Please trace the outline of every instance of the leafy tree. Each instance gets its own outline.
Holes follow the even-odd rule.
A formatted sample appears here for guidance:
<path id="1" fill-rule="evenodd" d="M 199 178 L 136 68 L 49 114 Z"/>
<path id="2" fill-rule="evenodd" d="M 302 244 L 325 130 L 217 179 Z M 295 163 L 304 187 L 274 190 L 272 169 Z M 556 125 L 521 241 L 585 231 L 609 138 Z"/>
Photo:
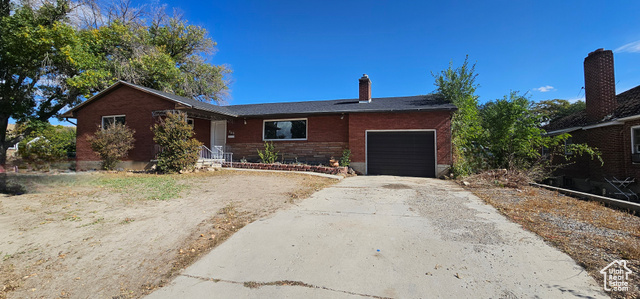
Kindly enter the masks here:
<path id="1" fill-rule="evenodd" d="M 21 141 L 18 146 L 18 153 L 23 160 L 38 169 L 49 169 L 51 163 L 65 160 L 71 152 L 75 151 L 75 141 L 76 135 L 75 128 L 70 127 L 54 126 L 44 122 L 33 121 L 17 127 L 16 131 L 23 131 L 31 126 L 31 131 L 26 138 Z"/>
<path id="2" fill-rule="evenodd" d="M 195 26 L 178 17 L 169 17 L 160 9 L 150 12 L 130 7 L 130 1 L 123 0 L 107 7 L 89 0 L 74 12 L 68 0 L 58 0 L 54 3 L 45 2 L 37 8 L 27 1 L 15 3 L 10 1 L 0 0 L 0 78 L 0 165 L 5 162 L 7 148 L 18 142 L 24 136 L 13 136 L 6 138 L 6 126 L 10 117 L 22 122 L 31 119 L 46 121 L 65 107 L 74 105 L 119 80 L 125 80 L 129 82 L 204 101 L 220 102 L 228 90 L 226 77 L 231 71 L 225 66 L 216 66 L 205 62 L 206 56 L 214 52 L 216 44 L 202 27 Z M 93 22 L 75 22 L 79 15 L 91 15 Z M 88 7 L 91 11 L 85 12 Z"/>
<path id="3" fill-rule="evenodd" d="M 481 107 L 482 125 L 486 133 L 484 136 L 482 144 L 492 155 L 492 161 L 491 166 L 494 168 L 507 168 L 510 162 L 518 161 L 518 163 L 522 163 L 540 155 L 540 150 L 544 144 L 544 131 L 540 127 L 540 117 L 531 110 L 531 103 L 527 98 L 520 95 L 515 92 L 511 92 L 509 96 L 487 103 Z"/>
<path id="4" fill-rule="evenodd" d="M 586 107 L 585 101 L 579 101 L 572 103 L 566 100 L 558 99 L 554 99 L 552 100 L 544 100 L 533 104 L 532 110 L 541 117 L 541 122 L 544 124 L 561 118 L 572 114 L 576 112 L 584 110 Z"/>
<path id="5" fill-rule="evenodd" d="M 133 149 L 135 140 L 134 137 L 135 131 L 123 124 L 115 123 L 106 128 L 101 128 L 99 127 L 94 135 L 87 138 L 93 151 L 97 153 L 102 161 L 102 168 L 106 170 L 113 170 L 121 159 L 127 156 L 128 152 Z"/>
<path id="6" fill-rule="evenodd" d="M 482 130 L 478 113 L 478 96 L 474 93 L 479 85 L 475 83 L 477 75 L 475 72 L 475 64 L 470 66 L 467 55 L 461 67 L 454 68 L 452 62 L 449 65 L 448 69 L 442 71 L 438 74 L 432 74 L 435 78 L 435 84 L 437 87 L 437 94 L 441 95 L 445 100 L 452 103 L 458 107 L 452 118 L 452 139 L 454 160 L 453 171 L 455 175 L 466 175 L 472 173 L 479 165 L 475 165 L 479 160 L 474 158 L 477 154 L 478 141 L 481 136 Z"/>
<path id="7" fill-rule="evenodd" d="M 159 171 L 167 173 L 173 173 L 193 169 L 198 161 L 202 143 L 193 138 L 194 132 L 192 127 L 187 123 L 185 113 L 169 113 L 165 118 L 160 120 L 160 123 L 155 125 L 151 128 L 154 134 L 154 142 L 160 146 L 162 150 L 159 154 L 157 167 Z"/>
<path id="8" fill-rule="evenodd" d="M 76 48 L 70 49 L 69 56 L 82 58 L 73 60 L 73 65 L 79 69 L 89 70 L 69 80 L 69 84 L 82 91 L 88 96 L 93 92 L 106 88 L 117 80 L 123 80 L 136 84 L 153 88 L 183 96 L 209 102 L 220 102 L 228 90 L 228 83 L 225 78 L 231 71 L 225 66 L 216 66 L 204 62 L 203 55 L 214 52 L 215 42 L 208 38 L 206 29 L 192 25 L 183 20 L 172 18 L 165 24 L 152 27 L 148 26 L 125 24 L 117 20 L 98 29 L 84 30 L 79 33 L 82 41 Z"/>
<path id="9" fill-rule="evenodd" d="M 6 149 L 19 142 L 26 135 L 11 136 L 7 140 L 6 129 L 10 117 L 24 123 L 28 119 L 46 121 L 67 105 L 72 105 L 79 102 L 78 94 L 67 88 L 65 80 L 74 71 L 68 68 L 69 59 L 64 50 L 76 40 L 75 30 L 64 22 L 70 9 L 69 1 L 59 0 L 54 2 L 44 1 L 41 6 L 35 7 L 27 2 L 17 2 L 2 0 L 0 4 L 0 164 L 6 163 Z M 29 129 L 22 134 L 30 134 Z"/>
<path id="10" fill-rule="evenodd" d="M 564 154 L 566 149 L 578 155 L 588 155 L 601 161 L 598 150 L 583 144 L 572 144 L 565 148 L 565 140 L 571 137 L 568 133 L 549 137 L 541 127 L 543 122 L 570 114 L 581 109 L 581 103 L 572 104 L 563 100 L 556 100 L 540 103 L 534 106 L 529 99 L 514 92 L 503 98 L 489 102 L 479 108 L 476 92 L 478 85 L 476 81 L 475 65 L 470 66 L 467 57 L 461 67 L 454 68 L 452 64 L 445 70 L 434 76 L 438 94 L 458 107 L 452 118 L 452 138 L 454 161 L 452 171 L 455 176 L 464 176 L 487 169 L 502 168 L 516 169 L 528 172 L 535 180 L 550 174 L 553 169 L 566 165 L 570 157 Z M 542 148 L 548 148 L 550 153 L 547 157 L 542 155 Z M 564 157 L 565 163 L 557 163 L 560 157 Z"/>
<path id="11" fill-rule="evenodd" d="M 487 103 L 481 107 L 480 112 L 484 134 L 481 141 L 484 151 L 484 158 L 488 163 L 487 168 L 502 168 L 535 171 L 538 179 L 542 178 L 550 173 L 553 169 L 564 164 L 557 164 L 558 160 L 553 157 L 563 157 L 566 161 L 570 158 L 565 154 L 565 150 L 573 152 L 578 155 L 590 155 L 592 159 L 597 158 L 602 162 L 599 151 L 584 144 L 572 144 L 565 148 L 564 141 L 571 137 L 568 133 L 549 137 L 541 127 L 543 116 L 537 113 L 529 99 L 512 91 L 509 96 Z M 542 148 L 549 148 L 550 156 L 542 156 Z M 551 162 L 556 162 L 555 166 Z"/>

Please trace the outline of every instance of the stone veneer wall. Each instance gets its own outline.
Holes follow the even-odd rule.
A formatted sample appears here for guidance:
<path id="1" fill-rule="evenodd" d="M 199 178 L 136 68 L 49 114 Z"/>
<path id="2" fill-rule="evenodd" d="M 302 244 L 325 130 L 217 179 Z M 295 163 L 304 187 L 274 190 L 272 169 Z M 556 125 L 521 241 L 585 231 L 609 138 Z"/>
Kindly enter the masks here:
<path id="1" fill-rule="evenodd" d="M 225 167 L 229 167 L 249 169 L 274 170 L 293 171 L 301 171 L 322 173 L 329 174 L 346 174 L 349 168 L 345 167 L 334 167 L 316 166 L 293 164 L 272 164 L 258 163 L 224 162 L 222 166 Z"/>
<path id="2" fill-rule="evenodd" d="M 307 164 L 322 164 L 327 165 L 331 156 L 338 160 L 342 155 L 343 150 L 348 147 L 348 142 L 328 142 L 274 141 L 273 143 L 275 150 L 279 152 L 278 161 L 291 162 L 299 162 Z M 264 150 L 264 143 L 227 143 L 227 150 L 233 153 L 234 162 L 243 159 L 255 162 L 259 161 L 257 150 Z"/>

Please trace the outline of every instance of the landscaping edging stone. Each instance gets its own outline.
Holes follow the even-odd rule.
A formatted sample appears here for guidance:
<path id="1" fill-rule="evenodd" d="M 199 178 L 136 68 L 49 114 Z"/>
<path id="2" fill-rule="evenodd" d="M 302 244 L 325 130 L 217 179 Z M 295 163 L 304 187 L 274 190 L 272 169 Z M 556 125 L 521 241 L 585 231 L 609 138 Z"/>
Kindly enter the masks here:
<path id="1" fill-rule="evenodd" d="M 275 170 L 290 171 L 302 171 L 313 172 L 336 175 L 337 174 L 347 174 L 348 170 L 348 167 L 334 167 L 316 166 L 306 165 L 284 164 L 268 164 L 264 163 L 232 162 L 234 163 L 227 162 L 222 163 L 222 167 L 246 168 L 247 169 Z"/>

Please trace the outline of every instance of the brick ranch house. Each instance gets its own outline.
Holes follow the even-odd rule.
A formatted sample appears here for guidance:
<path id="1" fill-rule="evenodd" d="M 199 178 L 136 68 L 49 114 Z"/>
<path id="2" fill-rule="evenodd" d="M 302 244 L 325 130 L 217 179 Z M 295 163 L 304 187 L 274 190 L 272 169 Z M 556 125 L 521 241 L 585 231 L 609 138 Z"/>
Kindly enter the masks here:
<path id="1" fill-rule="evenodd" d="M 569 142 L 578 143 L 585 143 L 600 150 L 605 165 L 596 160 L 591 160 L 589 156 L 571 158 L 576 163 L 556 172 L 559 177 L 555 184 L 600 194 L 608 192 L 614 194 L 620 192 L 604 180 L 633 178 L 640 179 L 640 85 L 616 95 L 614 72 L 613 52 L 609 50 L 599 49 L 588 54 L 584 61 L 584 66 L 586 109 L 560 119 L 549 124 L 545 128 L 549 135 L 567 133 L 572 136 Z M 638 192 L 638 184 L 633 184 L 629 186 Z"/>
<path id="2" fill-rule="evenodd" d="M 99 167 L 99 159 L 91 150 L 86 138 L 100 127 L 115 122 L 122 122 L 135 131 L 135 145 L 121 167 L 135 169 L 148 168 L 156 149 L 150 128 L 162 115 L 175 110 L 185 112 L 195 131 L 195 137 L 209 149 L 220 149 L 233 155 L 233 160 L 258 161 L 257 149 L 263 149 L 265 141 L 272 141 L 280 155 L 278 161 L 328 165 L 330 157 L 341 158 L 344 149 L 351 149 L 352 169 L 364 174 L 382 174 L 435 177 L 445 173 L 452 163 L 451 138 L 451 114 L 458 108 L 435 95 L 381 98 L 371 98 L 371 82 L 365 74 L 359 81 L 359 99 L 219 106 L 120 81 L 66 112 L 63 117 L 77 119 L 77 170 L 95 169 Z"/>

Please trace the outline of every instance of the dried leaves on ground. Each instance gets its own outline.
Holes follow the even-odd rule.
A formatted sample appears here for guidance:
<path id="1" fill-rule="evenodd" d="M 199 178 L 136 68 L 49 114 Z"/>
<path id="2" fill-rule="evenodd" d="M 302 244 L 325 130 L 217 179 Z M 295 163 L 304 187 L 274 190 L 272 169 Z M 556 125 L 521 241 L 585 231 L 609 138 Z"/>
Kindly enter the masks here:
<path id="1" fill-rule="evenodd" d="M 526 177 L 506 171 L 499 170 L 480 174 L 466 179 L 461 183 L 476 195 L 495 207 L 505 215 L 525 228 L 537 234 L 556 247 L 568 254 L 580 265 L 586 269 L 599 285 L 603 284 L 603 275 L 599 271 L 615 260 L 623 259 L 628 261 L 627 266 L 634 272 L 629 278 L 632 287 L 626 292 L 608 292 L 614 298 L 640 298 L 640 217 L 628 212 L 606 207 L 597 202 L 586 201 L 563 195 L 554 191 L 528 186 Z"/>

